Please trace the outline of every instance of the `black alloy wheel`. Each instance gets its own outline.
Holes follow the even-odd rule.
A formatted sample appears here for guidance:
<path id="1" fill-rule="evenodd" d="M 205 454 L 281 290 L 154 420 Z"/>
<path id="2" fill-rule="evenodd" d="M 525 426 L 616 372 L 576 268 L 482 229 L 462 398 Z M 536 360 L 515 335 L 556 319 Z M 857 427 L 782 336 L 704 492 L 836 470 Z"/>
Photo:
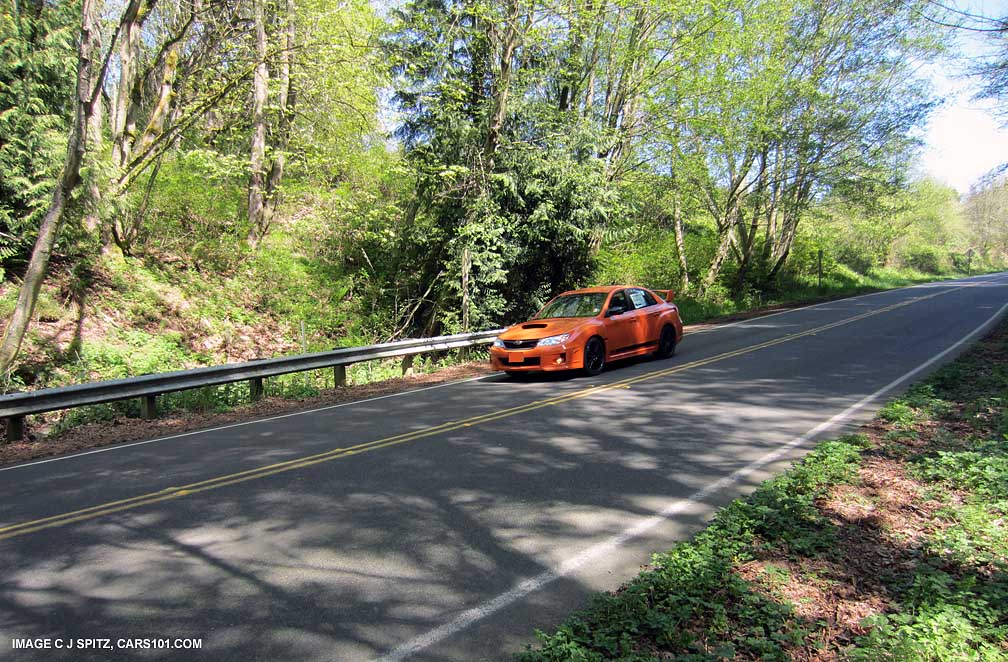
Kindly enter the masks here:
<path id="1" fill-rule="evenodd" d="M 584 355 L 584 365 L 583 369 L 586 374 L 590 376 L 594 376 L 599 374 L 603 371 L 605 364 L 605 348 L 601 339 L 597 336 L 589 339 L 585 346 Z"/>
<path id="2" fill-rule="evenodd" d="M 674 355 L 676 348 L 676 335 L 675 330 L 670 324 L 663 327 L 660 335 L 656 352 L 656 357 L 664 359 Z"/>

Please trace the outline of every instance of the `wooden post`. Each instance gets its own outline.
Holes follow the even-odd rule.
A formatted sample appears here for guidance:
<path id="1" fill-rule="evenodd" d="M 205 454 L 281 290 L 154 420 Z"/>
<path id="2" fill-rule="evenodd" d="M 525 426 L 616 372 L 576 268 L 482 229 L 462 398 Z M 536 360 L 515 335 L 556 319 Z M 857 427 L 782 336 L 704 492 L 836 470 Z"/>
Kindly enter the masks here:
<path id="1" fill-rule="evenodd" d="M 147 420 L 151 420 L 157 417 L 157 401 L 155 395 L 148 395 L 141 398 L 141 418 Z"/>
<path id="2" fill-rule="evenodd" d="M 413 365 L 413 361 L 414 355 L 407 355 L 403 357 L 402 364 L 402 376 L 412 376 L 414 373 Z"/>
<path id="3" fill-rule="evenodd" d="M 262 398 L 264 391 L 263 377 L 255 377 L 249 380 L 249 393 L 250 401 L 254 402 L 259 400 Z"/>
<path id="4" fill-rule="evenodd" d="M 23 440 L 25 429 L 23 416 L 15 416 L 6 419 L 6 439 L 8 443 Z"/>
<path id="5" fill-rule="evenodd" d="M 334 385 L 338 388 L 347 386 L 346 365 L 336 365 L 334 368 Z"/>

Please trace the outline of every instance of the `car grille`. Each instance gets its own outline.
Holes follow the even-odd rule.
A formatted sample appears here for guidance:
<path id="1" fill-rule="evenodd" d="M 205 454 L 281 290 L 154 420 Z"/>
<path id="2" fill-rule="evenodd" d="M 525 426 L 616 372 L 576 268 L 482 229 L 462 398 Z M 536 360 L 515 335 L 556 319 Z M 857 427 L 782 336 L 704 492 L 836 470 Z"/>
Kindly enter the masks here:
<path id="1" fill-rule="evenodd" d="M 539 366 L 541 361 L 540 357 L 527 357 L 520 361 L 513 361 L 509 359 L 506 363 L 507 365 L 516 366 Z"/>
<path id="2" fill-rule="evenodd" d="M 505 349 L 529 349 L 534 348 L 538 345 L 538 340 L 505 340 L 503 341 Z"/>

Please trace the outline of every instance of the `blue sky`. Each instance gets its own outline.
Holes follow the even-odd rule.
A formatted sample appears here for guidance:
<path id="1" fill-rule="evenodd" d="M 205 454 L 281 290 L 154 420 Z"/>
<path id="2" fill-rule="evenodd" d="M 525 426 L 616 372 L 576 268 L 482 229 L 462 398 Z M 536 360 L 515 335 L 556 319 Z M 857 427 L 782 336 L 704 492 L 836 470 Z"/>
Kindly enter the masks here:
<path id="1" fill-rule="evenodd" d="M 946 101 L 933 115 L 925 133 L 926 146 L 921 156 L 918 166 L 921 173 L 947 183 L 965 194 L 974 182 L 992 169 L 1008 161 L 1008 108 L 999 119 L 993 111 L 997 104 L 988 100 L 974 100 L 977 82 L 962 76 L 964 63 L 961 59 L 950 57 L 930 71 L 937 94 Z M 1008 16 L 1008 0 L 973 0 L 969 2 L 961 0 L 954 5 L 963 10 L 988 16 Z M 959 55 L 974 56 L 982 53 L 989 46 L 984 38 L 974 33 L 960 32 L 954 51 Z"/>

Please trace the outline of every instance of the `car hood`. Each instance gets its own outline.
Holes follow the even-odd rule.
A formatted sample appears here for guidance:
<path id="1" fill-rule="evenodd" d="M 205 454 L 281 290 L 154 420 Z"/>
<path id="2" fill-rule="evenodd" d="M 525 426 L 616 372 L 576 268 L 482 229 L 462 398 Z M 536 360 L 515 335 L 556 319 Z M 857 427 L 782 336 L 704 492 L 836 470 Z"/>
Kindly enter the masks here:
<path id="1" fill-rule="evenodd" d="M 498 337 L 504 340 L 527 340 L 540 339 L 573 331 L 594 318 L 552 318 L 554 319 L 531 320 L 527 322 L 510 327 Z"/>

